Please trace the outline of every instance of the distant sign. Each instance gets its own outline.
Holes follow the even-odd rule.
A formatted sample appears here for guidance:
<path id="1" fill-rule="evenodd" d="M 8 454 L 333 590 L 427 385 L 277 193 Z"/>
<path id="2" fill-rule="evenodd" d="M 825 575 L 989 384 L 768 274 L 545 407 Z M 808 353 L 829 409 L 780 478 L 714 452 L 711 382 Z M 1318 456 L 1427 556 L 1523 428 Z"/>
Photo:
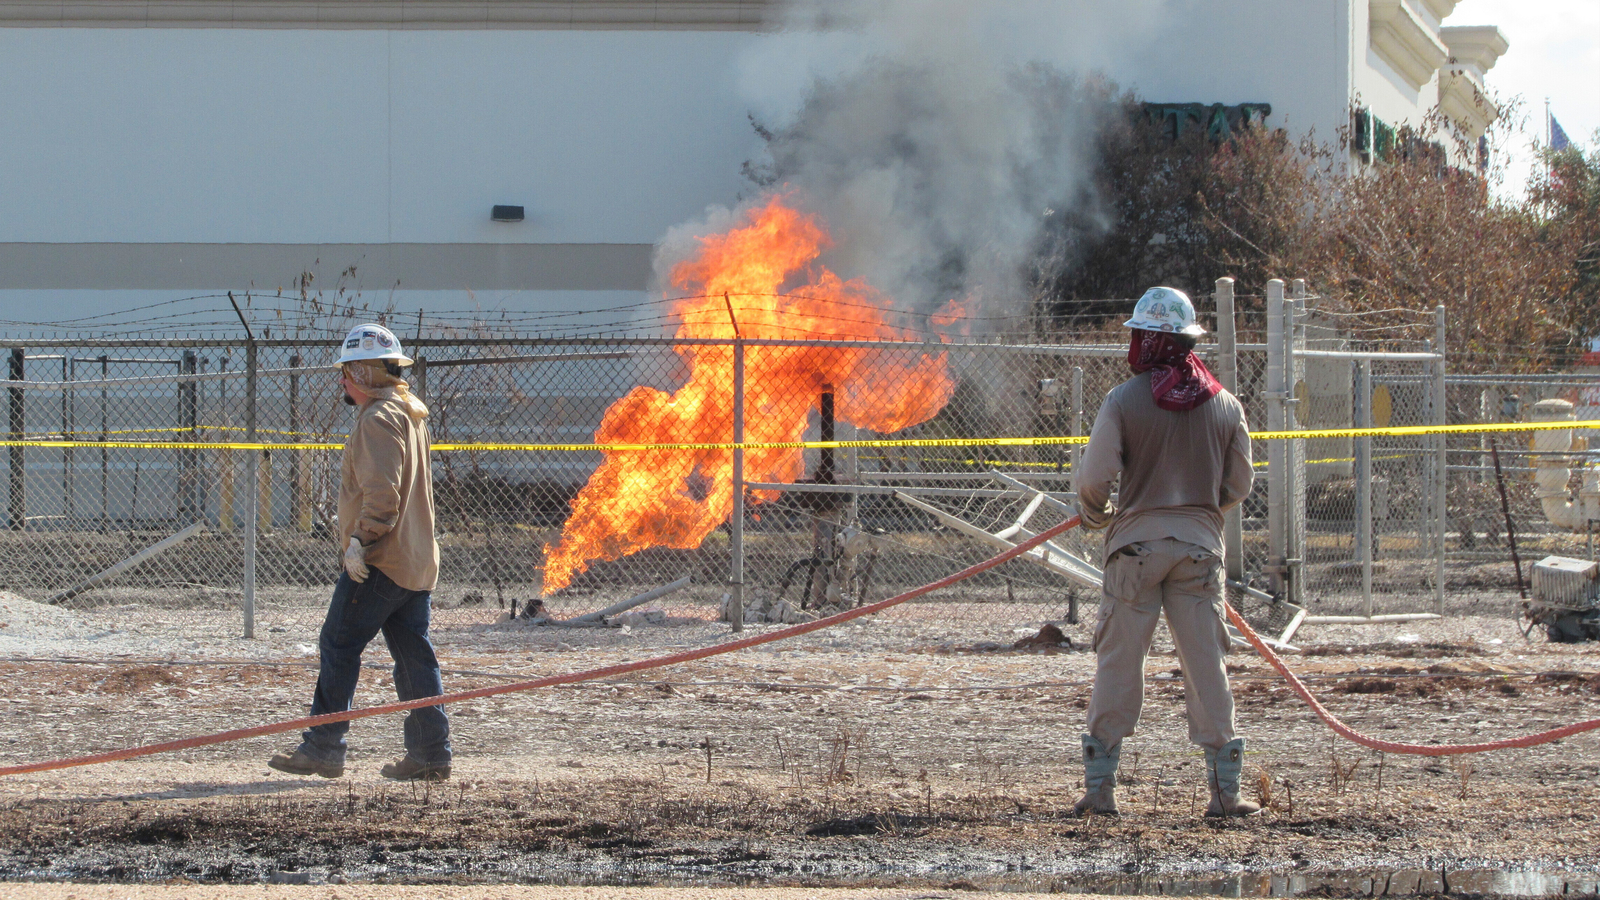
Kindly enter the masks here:
<path id="1" fill-rule="evenodd" d="M 1195 127 L 1203 128 L 1208 139 L 1214 142 L 1226 141 L 1236 133 L 1264 125 L 1264 119 L 1273 112 L 1271 105 L 1266 103 L 1247 103 L 1235 105 L 1190 103 L 1143 103 L 1142 108 L 1147 118 L 1163 126 L 1169 138 L 1176 141 L 1188 130 Z"/>

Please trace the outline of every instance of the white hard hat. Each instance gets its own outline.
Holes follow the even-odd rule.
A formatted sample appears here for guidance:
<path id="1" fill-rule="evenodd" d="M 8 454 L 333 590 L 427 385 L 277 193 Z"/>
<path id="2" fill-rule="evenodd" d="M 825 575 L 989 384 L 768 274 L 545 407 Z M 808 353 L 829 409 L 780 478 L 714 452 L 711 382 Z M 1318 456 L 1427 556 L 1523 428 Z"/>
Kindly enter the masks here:
<path id="1" fill-rule="evenodd" d="M 346 363 L 365 360 L 381 360 L 392 361 L 401 366 L 410 366 L 414 361 L 404 355 L 399 339 L 389 329 L 377 324 L 363 324 L 352 328 L 345 338 L 337 364 L 342 365 Z"/>
<path id="2" fill-rule="evenodd" d="M 1188 296 L 1182 292 L 1168 287 L 1155 287 L 1148 290 L 1138 301 L 1130 319 L 1123 323 L 1125 327 L 1154 331 L 1190 335 L 1205 334 L 1204 330 L 1197 322 L 1193 305 Z"/>

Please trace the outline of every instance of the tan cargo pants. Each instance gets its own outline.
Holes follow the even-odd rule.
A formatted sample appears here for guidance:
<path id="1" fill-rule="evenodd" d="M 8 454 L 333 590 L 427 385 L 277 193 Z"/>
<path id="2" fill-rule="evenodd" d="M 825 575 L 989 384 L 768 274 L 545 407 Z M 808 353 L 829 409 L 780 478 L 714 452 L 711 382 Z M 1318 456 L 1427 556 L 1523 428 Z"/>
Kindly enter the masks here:
<path id="1" fill-rule="evenodd" d="M 1224 663 L 1229 641 L 1224 622 L 1222 561 L 1210 550 L 1171 538 L 1133 543 L 1117 551 L 1106 563 L 1102 602 L 1092 645 L 1097 655 L 1097 667 L 1088 714 L 1088 732 L 1112 752 L 1137 727 L 1143 702 L 1145 666 L 1159 615 L 1164 609 L 1183 673 L 1190 740 L 1214 751 L 1234 739 L 1234 707 Z"/>

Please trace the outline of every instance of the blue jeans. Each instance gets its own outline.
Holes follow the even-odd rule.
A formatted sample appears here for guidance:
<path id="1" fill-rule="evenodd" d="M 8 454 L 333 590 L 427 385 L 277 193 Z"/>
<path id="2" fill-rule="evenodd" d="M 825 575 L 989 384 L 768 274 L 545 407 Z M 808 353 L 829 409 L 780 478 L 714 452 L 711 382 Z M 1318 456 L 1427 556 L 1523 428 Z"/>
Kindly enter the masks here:
<path id="1" fill-rule="evenodd" d="M 371 568 L 367 581 L 358 584 L 341 572 L 320 636 L 320 669 L 310 715 L 350 710 L 360 671 L 361 656 L 368 643 L 381 631 L 394 662 L 394 679 L 397 697 L 403 701 L 443 694 L 440 668 L 428 635 L 430 612 L 430 591 L 411 591 L 396 584 L 376 568 Z M 452 760 L 448 720 L 442 705 L 412 709 L 404 722 L 404 743 L 409 757 L 422 764 L 440 764 Z M 313 727 L 303 733 L 303 750 L 322 761 L 342 763 L 347 747 L 348 720 Z"/>

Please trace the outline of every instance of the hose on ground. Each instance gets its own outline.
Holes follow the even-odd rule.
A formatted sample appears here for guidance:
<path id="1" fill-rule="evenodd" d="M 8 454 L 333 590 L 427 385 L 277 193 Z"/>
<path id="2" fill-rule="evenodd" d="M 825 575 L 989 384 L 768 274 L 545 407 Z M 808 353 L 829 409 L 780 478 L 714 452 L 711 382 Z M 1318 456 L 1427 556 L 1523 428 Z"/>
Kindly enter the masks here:
<path id="1" fill-rule="evenodd" d="M 353 710 L 300 718 L 165 742 L 69 758 L 0 767 L 0 776 L 29 774 L 136 758 L 304 729 L 319 725 L 560 685 L 591 681 L 696 661 L 806 634 L 876 613 L 959 582 L 1015 558 L 1077 526 L 1081 520 L 1076 516 L 981 562 L 950 575 L 892 597 L 808 622 L 703 648 L 599 668 Z M 1224 603 L 1225 614 L 1263 658 L 1288 682 L 1316 715 L 1336 733 L 1350 741 L 1379 751 L 1426 756 L 1446 756 L 1534 746 L 1600 728 L 1600 718 L 1528 735 L 1474 744 L 1426 745 L 1381 740 L 1356 731 L 1331 714 L 1232 606 Z"/>
<path id="2" fill-rule="evenodd" d="M 1546 743 L 1600 728 L 1600 719 L 1592 719 L 1541 732 L 1493 741 L 1465 744 L 1417 744 L 1382 740 L 1356 731 L 1331 713 L 1314 697 L 1302 681 L 1260 637 L 1231 605 L 1225 603 L 1225 610 L 1229 620 L 1239 629 L 1254 648 L 1289 684 L 1294 691 L 1329 728 L 1342 737 L 1367 748 L 1392 753 L 1437 757 L 1485 752 L 1504 749 L 1524 748 Z"/>
<path id="3" fill-rule="evenodd" d="M 113 750 L 77 757 L 0 767 L 0 777 L 33 773 L 112 762 L 304 729 L 319 725 L 560 685 L 595 680 L 686 663 L 803 635 L 881 611 L 979 574 L 1024 554 L 1079 524 L 1079 517 L 1075 516 L 994 556 L 938 580 L 885 599 L 808 622 L 699 649 L 583 671 L 340 712 L 305 717 L 154 744 Z"/>

